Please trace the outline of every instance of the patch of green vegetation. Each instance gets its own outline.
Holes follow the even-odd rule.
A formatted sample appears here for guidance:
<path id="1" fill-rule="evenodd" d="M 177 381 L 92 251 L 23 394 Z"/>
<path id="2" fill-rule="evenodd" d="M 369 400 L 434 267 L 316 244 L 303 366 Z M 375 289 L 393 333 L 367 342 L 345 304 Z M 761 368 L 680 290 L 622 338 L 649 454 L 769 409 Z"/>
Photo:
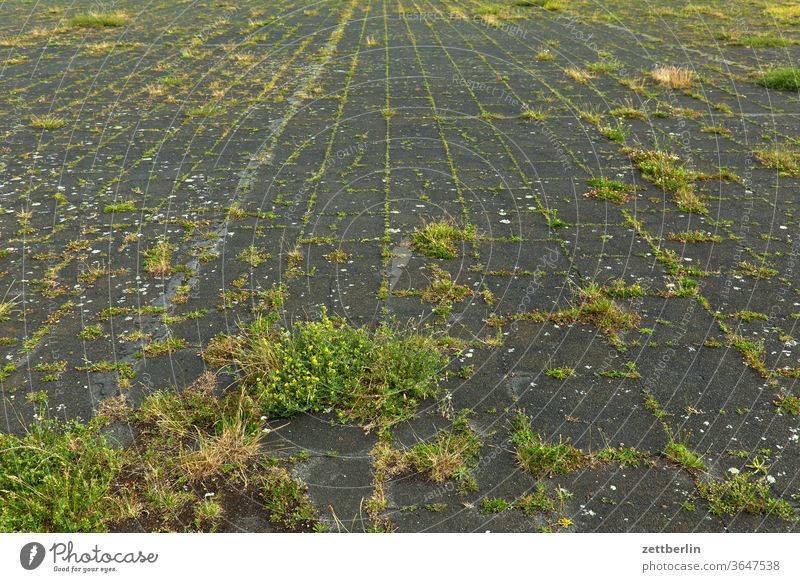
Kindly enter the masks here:
<path id="1" fill-rule="evenodd" d="M 66 123 L 67 120 L 54 114 L 45 114 L 43 115 L 33 115 L 31 118 L 31 126 L 37 129 L 52 130 L 62 128 Z"/>
<path id="2" fill-rule="evenodd" d="M 646 112 L 629 105 L 610 110 L 609 114 L 614 117 L 618 117 L 630 119 L 646 120 L 647 116 Z"/>
<path id="3" fill-rule="evenodd" d="M 6 301 L 0 301 L 0 321 L 7 321 L 10 315 L 14 310 L 18 303 L 14 300 L 8 300 Z"/>
<path id="4" fill-rule="evenodd" d="M 602 135 L 611 141 L 617 143 L 623 143 L 627 137 L 628 133 L 628 126 L 621 121 L 617 121 L 616 125 L 606 125 L 598 126 L 598 129 Z"/>
<path id="5" fill-rule="evenodd" d="M 557 443 L 549 443 L 544 441 L 539 434 L 532 430 L 529 417 L 520 411 L 513 420 L 510 440 L 516 447 L 516 456 L 520 466 L 538 478 L 569 473 L 586 465 L 590 459 L 585 453 L 562 440 Z"/>
<path id="6" fill-rule="evenodd" d="M 637 370 L 635 362 L 628 361 L 630 362 L 626 362 L 624 370 L 605 370 L 597 373 L 598 376 L 617 378 L 627 378 L 631 379 L 640 378 L 641 374 Z"/>
<path id="7" fill-rule="evenodd" d="M 310 530 L 313 512 L 300 484 L 291 479 L 287 469 L 274 460 L 256 461 L 261 453 L 261 431 L 260 411 L 253 400 L 239 388 L 222 397 L 215 397 L 216 377 L 207 371 L 191 386 L 181 392 L 159 391 L 148 396 L 136 411 L 130 409 L 116 397 L 103 401 L 98 410 L 98 419 L 124 421 L 134 426 L 137 439 L 130 454 L 126 454 L 119 478 L 112 489 L 118 508 L 113 521 L 148 520 L 153 528 L 171 531 L 175 528 L 214 530 L 224 509 L 221 502 L 230 491 L 259 489 L 272 522 L 292 530 Z M 216 491 L 213 506 L 204 491 Z M 194 516 L 187 522 L 186 515 Z"/>
<path id="8" fill-rule="evenodd" d="M 535 490 L 521 497 L 514 502 L 514 507 L 522 511 L 526 515 L 533 515 L 541 512 L 546 513 L 550 513 L 556 510 L 556 503 L 547 493 L 543 484 L 537 483 Z"/>
<path id="9" fill-rule="evenodd" d="M 422 290 L 421 296 L 423 300 L 432 303 L 449 303 L 461 301 L 467 297 L 472 295 L 472 290 L 468 287 L 454 282 L 449 272 L 434 265 L 431 266 L 432 277 L 430 286 Z"/>
<path id="10" fill-rule="evenodd" d="M 708 125 L 704 125 L 700 128 L 701 133 L 709 133 L 719 135 L 726 137 L 730 137 L 733 133 L 727 128 L 722 126 Z"/>
<path id="11" fill-rule="evenodd" d="M 384 324 L 373 331 L 351 326 L 341 319 L 329 317 L 323 312 L 321 320 L 296 322 L 291 329 L 274 329 L 272 318 L 261 316 L 241 330 L 240 334 L 216 336 L 203 354 L 206 360 L 219 365 L 234 364 L 242 373 L 241 381 L 257 400 L 264 414 L 274 417 L 287 417 L 302 412 L 316 412 L 336 407 L 342 419 L 363 422 L 367 427 L 391 424 L 411 416 L 420 400 L 434 395 L 445 360 L 439 347 L 433 338 L 403 330 Z"/>
<path id="12" fill-rule="evenodd" d="M 737 265 L 740 267 L 739 274 L 749 276 L 759 280 L 771 277 L 777 275 L 778 271 L 770 266 L 766 263 L 756 264 L 746 261 L 742 261 Z"/>
<path id="13" fill-rule="evenodd" d="M 546 219 L 548 227 L 552 229 L 557 229 L 562 228 L 568 226 L 568 223 L 561 219 L 557 215 L 558 211 L 554 208 L 542 211 Z"/>
<path id="14" fill-rule="evenodd" d="M 623 467 L 639 467 L 650 455 L 646 452 L 642 452 L 630 447 L 620 447 L 615 448 L 611 447 L 604 448 L 594 454 L 595 459 L 602 462 L 616 463 Z"/>
<path id="15" fill-rule="evenodd" d="M 635 282 L 629 285 L 628 285 L 621 279 L 614 279 L 603 287 L 603 293 L 610 297 L 623 299 L 625 298 L 640 297 L 645 295 L 646 291 L 639 282 Z"/>
<path id="16" fill-rule="evenodd" d="M 790 394 L 778 394 L 773 402 L 779 413 L 794 416 L 800 416 L 800 398 Z"/>
<path id="17" fill-rule="evenodd" d="M 430 441 L 417 444 L 409 452 L 411 465 L 417 470 L 425 474 L 431 481 L 442 482 L 451 479 L 461 481 L 465 480 L 469 481 L 469 472 L 478 462 L 481 445 L 480 441 L 468 425 L 466 417 L 462 415 L 453 422 L 453 430 L 443 430 L 438 432 L 435 438 Z"/>
<path id="18" fill-rule="evenodd" d="M 346 263 L 349 259 L 351 255 L 341 249 L 335 249 L 330 252 L 324 255 L 324 258 L 330 262 L 336 264 L 341 264 Z"/>
<path id="19" fill-rule="evenodd" d="M 504 499 L 496 497 L 491 498 L 487 497 L 484 497 L 481 502 L 480 507 L 480 512 L 483 514 L 496 514 L 507 510 L 513 506 L 512 504 Z"/>
<path id="20" fill-rule="evenodd" d="M 767 88 L 784 91 L 797 92 L 800 88 L 800 68 L 794 67 L 776 67 L 764 73 L 758 83 Z"/>
<path id="21" fill-rule="evenodd" d="M 785 47 L 794 44 L 793 40 L 787 37 L 768 33 L 763 34 L 741 35 L 742 36 L 735 35 L 729 40 L 729 44 L 736 46 L 759 47 Z"/>
<path id="22" fill-rule="evenodd" d="M 565 0 L 515 0 L 514 6 L 521 7 L 530 7 L 537 6 L 546 10 L 555 11 L 565 9 L 567 4 Z"/>
<path id="23" fill-rule="evenodd" d="M 626 152 L 642 173 L 645 178 L 674 196 L 676 202 L 681 210 L 699 214 L 708 214 L 708 209 L 696 192 L 694 181 L 698 178 L 698 174 L 686 168 L 681 162 L 679 156 L 660 150 L 650 150 L 630 149 Z"/>
<path id="24" fill-rule="evenodd" d="M 142 355 L 148 358 L 152 358 L 164 356 L 186 348 L 189 345 L 185 339 L 172 337 L 164 340 L 156 341 L 145 344 L 142 348 Z"/>
<path id="25" fill-rule="evenodd" d="M 99 13 L 101 12 L 91 12 L 74 16 L 70 21 L 73 26 L 84 28 L 96 28 L 119 27 L 126 25 L 130 20 L 126 13 L 117 11 L 119 12 Z"/>
<path id="26" fill-rule="evenodd" d="M 576 82 L 585 84 L 592 80 L 597 78 L 596 74 L 590 71 L 573 67 L 569 67 L 564 69 L 564 73 L 570 78 Z"/>
<path id="27" fill-rule="evenodd" d="M 589 197 L 595 198 L 618 204 L 622 204 L 626 202 L 630 199 L 629 193 L 633 191 L 634 187 L 619 181 L 601 177 L 588 180 L 588 185 L 592 188 L 586 195 Z"/>
<path id="28" fill-rule="evenodd" d="M 800 24 L 800 4 L 794 3 L 790 4 L 778 2 L 767 2 L 764 6 L 764 14 L 784 24 Z"/>
<path id="29" fill-rule="evenodd" d="M 617 59 L 612 57 L 586 64 L 586 69 L 594 73 L 611 73 L 623 67 L 622 63 Z"/>
<path id="30" fill-rule="evenodd" d="M 104 208 L 103 212 L 107 214 L 115 213 L 130 212 L 136 211 L 137 209 L 135 202 L 131 201 L 122 202 L 108 205 L 107 204 Z"/>
<path id="31" fill-rule="evenodd" d="M 787 144 L 782 145 L 775 144 L 755 150 L 754 153 L 761 163 L 768 168 L 775 169 L 785 175 L 796 177 L 800 177 L 800 151 L 793 147 Z"/>
<path id="32" fill-rule="evenodd" d="M 246 248 L 237 256 L 237 260 L 244 262 L 254 268 L 259 266 L 268 260 L 272 258 L 271 254 L 265 251 L 260 250 L 256 245 L 251 245 Z"/>
<path id="33" fill-rule="evenodd" d="M 749 323 L 753 321 L 760 320 L 766 321 L 770 317 L 766 314 L 749 311 L 737 311 L 732 316 L 745 322 Z"/>
<path id="34" fill-rule="evenodd" d="M 706 472 L 707 468 L 699 454 L 689 449 L 685 443 L 679 442 L 671 439 L 664 450 L 664 456 L 669 460 L 679 465 L 688 470 L 701 471 Z"/>
<path id="35" fill-rule="evenodd" d="M 696 280 L 689 277 L 679 277 L 672 293 L 673 294 L 678 297 L 694 297 L 698 295 L 699 291 L 699 282 Z"/>
<path id="36" fill-rule="evenodd" d="M 724 480 L 715 480 L 707 483 L 701 482 L 697 487 L 699 496 L 709 504 L 709 511 L 715 515 L 733 515 L 743 512 L 755 515 L 773 515 L 786 519 L 796 519 L 795 513 L 791 505 L 786 501 L 772 497 L 769 483 L 766 476 L 757 477 L 748 471 L 730 476 Z"/>
<path id="37" fill-rule="evenodd" d="M 186 111 L 186 116 L 191 118 L 196 117 L 210 117 L 218 115 L 223 112 L 223 108 L 213 103 L 206 103 L 202 105 Z"/>
<path id="38" fill-rule="evenodd" d="M 171 274 L 173 270 L 171 262 L 172 253 L 175 251 L 174 246 L 165 241 L 159 241 L 151 248 L 144 252 L 144 261 L 143 266 L 145 271 L 156 276 L 166 276 Z"/>
<path id="39" fill-rule="evenodd" d="M 667 238 L 669 240 L 685 243 L 697 243 L 712 242 L 717 243 L 722 241 L 722 235 L 713 235 L 704 231 L 698 230 L 694 230 L 692 231 L 687 231 L 676 233 L 672 232 L 668 233 Z"/>
<path id="40" fill-rule="evenodd" d="M 767 369 L 765 361 L 766 353 L 765 343 L 763 339 L 750 340 L 738 334 L 731 334 L 729 338 L 729 344 L 736 348 L 742 355 L 746 364 L 757 371 L 765 378 L 770 376 L 769 370 Z"/>
<path id="41" fill-rule="evenodd" d="M 564 380 L 570 377 L 574 377 L 576 373 L 575 369 L 571 367 L 564 366 L 546 370 L 545 374 L 558 380 Z"/>
<path id="42" fill-rule="evenodd" d="M 527 108 L 519 115 L 523 119 L 538 121 L 543 121 L 547 119 L 548 115 L 543 111 Z"/>
<path id="43" fill-rule="evenodd" d="M 627 311 L 620 307 L 611 299 L 606 296 L 602 287 L 595 283 L 591 283 L 578 292 L 578 300 L 572 308 L 554 313 L 550 319 L 559 324 L 579 323 L 596 326 L 609 335 L 613 335 L 622 330 L 631 329 L 637 325 L 641 319 L 638 314 Z"/>
<path id="44" fill-rule="evenodd" d="M 307 487 L 292 477 L 291 473 L 284 467 L 265 465 L 260 475 L 261 479 L 260 488 L 265 507 L 269 513 L 270 521 L 291 530 L 311 530 L 316 524 L 314 510 L 307 493 Z"/>
<path id="45" fill-rule="evenodd" d="M 665 410 L 657 398 L 649 391 L 645 390 L 643 393 L 645 398 L 644 405 L 654 416 L 655 418 L 660 419 L 665 418 L 671 414 Z"/>
<path id="46" fill-rule="evenodd" d="M 0 489 L 3 499 L 0 509 L 0 532 L 70 532 L 107 531 L 106 522 L 114 511 L 114 504 L 110 489 L 120 470 L 122 459 L 121 452 L 113 448 L 93 428 L 76 422 L 62 423 L 52 420 L 43 420 L 34 424 L 23 438 L 8 434 L 0 434 Z"/>
<path id="47" fill-rule="evenodd" d="M 412 247 L 430 258 L 451 259 L 457 256 L 456 242 L 474 240 L 474 233 L 458 228 L 452 221 L 439 221 L 425 224 L 422 228 L 412 233 L 411 242 Z"/>

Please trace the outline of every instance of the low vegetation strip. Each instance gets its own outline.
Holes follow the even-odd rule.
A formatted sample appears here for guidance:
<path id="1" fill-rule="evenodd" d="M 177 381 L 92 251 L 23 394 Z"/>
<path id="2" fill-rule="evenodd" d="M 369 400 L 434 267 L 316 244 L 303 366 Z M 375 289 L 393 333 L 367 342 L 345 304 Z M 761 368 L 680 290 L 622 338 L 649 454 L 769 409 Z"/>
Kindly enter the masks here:
<path id="1" fill-rule="evenodd" d="M 342 420 L 361 422 L 365 429 L 389 426 L 413 415 L 420 400 L 435 395 L 446 358 L 433 337 L 383 324 L 372 331 L 323 314 L 318 321 L 297 321 L 290 329 L 277 326 L 275 314 L 258 318 L 235 335 L 216 337 L 204 354 L 209 362 L 232 367 L 240 374 L 237 382 L 225 395 L 216 396 L 216 375 L 209 372 L 185 392 L 158 391 L 147 397 L 136 411 L 129 408 L 124 397 L 116 396 L 101 403 L 98 416 L 89 423 L 48 420 L 46 393 L 33 393 L 42 417 L 24 437 L 0 433 L 0 531 L 107 531 L 142 519 L 152 529 L 214 530 L 219 525 L 233 491 L 246 490 L 262 497 L 264 513 L 277 528 L 293 530 L 320 529 L 303 484 L 292 477 L 291 462 L 272 457 L 262 444 L 266 420 L 335 408 Z M 434 443 L 420 445 L 409 452 L 409 463 L 438 481 L 456 474 L 460 467 L 476 454 L 465 425 L 457 433 L 443 435 Z M 123 449 L 109 442 L 106 429 L 115 423 L 133 436 L 133 442 Z"/>
<path id="2" fill-rule="evenodd" d="M 289 329 L 276 329 L 268 317 L 263 317 L 244 327 L 239 334 L 219 336 L 212 341 L 204 354 L 207 361 L 220 366 L 231 365 L 242 372 L 242 385 L 255 398 L 264 414 L 273 417 L 288 417 L 298 413 L 335 409 L 342 420 L 363 423 L 366 428 L 392 424 L 411 416 L 422 399 L 435 395 L 439 376 L 446 362 L 443 353 L 432 337 L 383 324 L 374 330 L 354 327 L 339 318 L 329 317 L 323 313 L 319 321 L 298 322 Z"/>

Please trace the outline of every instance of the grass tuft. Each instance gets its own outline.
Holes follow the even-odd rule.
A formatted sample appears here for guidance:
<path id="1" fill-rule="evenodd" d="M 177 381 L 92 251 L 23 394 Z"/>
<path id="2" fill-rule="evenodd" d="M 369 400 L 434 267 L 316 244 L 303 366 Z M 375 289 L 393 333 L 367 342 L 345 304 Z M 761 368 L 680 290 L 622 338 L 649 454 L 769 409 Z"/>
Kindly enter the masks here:
<path id="1" fill-rule="evenodd" d="M 754 151 L 756 156 L 762 164 L 768 168 L 778 170 L 780 173 L 794 177 L 800 177 L 800 152 L 795 148 L 788 145 L 783 145 L 776 144 L 761 148 Z"/>
<path id="2" fill-rule="evenodd" d="M 165 241 L 159 241 L 150 249 L 144 252 L 144 270 L 148 273 L 157 276 L 167 276 L 171 274 L 173 269 L 171 262 L 171 257 L 175 247 Z"/>
<path id="3" fill-rule="evenodd" d="M 588 180 L 588 185 L 592 188 L 586 195 L 586 196 L 618 204 L 622 204 L 626 202 L 630 199 L 629 193 L 633 190 L 633 186 L 617 181 L 601 177 Z"/>
<path id="4" fill-rule="evenodd" d="M 686 67 L 666 66 L 658 66 L 651 71 L 651 75 L 654 80 L 663 86 L 667 86 L 673 89 L 683 89 L 690 88 L 694 82 L 694 73 Z"/>
<path id="5" fill-rule="evenodd" d="M 84 28 L 89 28 L 96 29 L 101 28 L 120 27 L 125 25 L 131 20 L 126 13 L 117 11 L 107 13 L 91 12 L 74 16 L 70 21 L 73 26 Z"/>
<path id="6" fill-rule="evenodd" d="M 411 246 L 430 258 L 452 259 L 457 257 L 457 247 L 455 243 L 466 240 L 471 240 L 475 236 L 457 227 L 452 221 L 438 221 L 425 224 L 421 229 L 415 231 L 411 237 Z"/>
<path id="7" fill-rule="evenodd" d="M 204 354 L 207 361 L 220 364 L 233 364 L 242 371 L 241 382 L 256 399 L 264 414 L 274 417 L 288 417 L 301 412 L 316 412 L 336 408 L 343 420 L 364 422 L 366 429 L 379 425 L 388 425 L 411 416 L 420 400 L 434 395 L 445 359 L 433 338 L 395 328 L 385 324 L 372 331 L 364 327 L 354 327 L 339 318 L 331 318 L 323 313 L 321 320 L 297 322 L 291 329 L 274 329 L 269 318 L 261 316 L 236 335 L 219 336 L 213 340 Z"/>
<path id="8" fill-rule="evenodd" d="M 31 126 L 37 129 L 52 130 L 62 128 L 66 123 L 65 119 L 53 114 L 45 114 L 43 115 L 33 115 L 31 118 Z"/>
<path id="9" fill-rule="evenodd" d="M 794 67 L 779 67 L 770 70 L 764 73 L 759 80 L 759 84 L 767 88 L 784 91 L 791 91 L 796 92 L 800 90 L 800 68 Z"/>
<path id="10" fill-rule="evenodd" d="M 773 499 L 766 476 L 756 477 L 752 474 L 746 472 L 733 475 L 724 480 L 716 480 L 709 483 L 698 483 L 698 495 L 708 502 L 710 512 L 715 515 L 734 515 L 742 512 L 754 515 L 773 515 L 786 519 L 795 519 L 795 513 L 791 505 L 783 499 Z"/>
<path id="11" fill-rule="evenodd" d="M 516 447 L 516 454 L 519 465 L 538 478 L 565 474 L 575 470 L 589 463 L 590 459 L 585 453 L 562 440 L 557 443 L 549 443 L 544 441 L 539 434 L 534 432 L 531 427 L 530 420 L 524 413 L 519 412 L 513 421 L 510 439 Z"/>
<path id="12" fill-rule="evenodd" d="M 666 192 L 673 194 L 675 201 L 683 211 L 701 214 L 708 214 L 708 209 L 696 192 L 694 181 L 698 178 L 698 174 L 684 167 L 677 155 L 658 150 L 649 150 L 631 149 L 626 152 L 642 173 L 645 178 L 661 188 Z"/>
<path id="13" fill-rule="evenodd" d="M 664 456 L 669 460 L 683 467 L 688 470 L 707 471 L 707 467 L 703 462 L 701 456 L 688 448 L 686 444 L 671 439 L 664 451 Z"/>

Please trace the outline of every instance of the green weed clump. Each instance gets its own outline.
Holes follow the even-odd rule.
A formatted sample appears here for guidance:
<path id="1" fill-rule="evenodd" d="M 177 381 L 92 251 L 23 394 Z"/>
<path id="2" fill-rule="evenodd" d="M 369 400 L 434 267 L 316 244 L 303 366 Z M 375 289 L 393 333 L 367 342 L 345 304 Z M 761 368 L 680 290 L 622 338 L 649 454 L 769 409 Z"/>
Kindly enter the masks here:
<path id="1" fill-rule="evenodd" d="M 290 329 L 274 330 L 269 318 L 261 317 L 234 336 L 221 336 L 213 340 L 205 354 L 207 360 L 222 364 L 233 363 L 243 372 L 242 382 L 256 399 L 264 414 L 274 417 L 288 417 L 301 412 L 317 412 L 335 407 L 343 420 L 364 422 L 368 427 L 393 423 L 411 416 L 420 400 L 435 394 L 445 359 L 433 338 L 383 325 L 373 331 L 363 327 L 357 328 L 338 318 L 328 317 L 324 313 L 319 321 L 298 322 Z"/>
<path id="2" fill-rule="evenodd" d="M 540 435 L 532 430 L 529 417 L 520 411 L 513 421 L 510 440 L 516 447 L 516 456 L 520 466 L 538 478 L 569 473 L 588 464 L 591 460 L 584 452 L 574 447 L 567 441 L 561 440 L 557 443 L 549 443 L 543 440 Z"/>
<path id="3" fill-rule="evenodd" d="M 588 197 L 596 198 L 617 204 L 622 204 L 628 201 L 630 197 L 629 193 L 633 190 L 633 186 L 624 183 L 619 181 L 600 177 L 588 180 L 588 185 L 592 188 L 587 194 Z"/>
<path id="4" fill-rule="evenodd" d="M 666 192 L 673 194 L 675 201 L 683 211 L 701 214 L 707 214 L 708 210 L 695 189 L 695 180 L 699 177 L 697 173 L 690 170 L 683 165 L 677 155 L 658 150 L 649 150 L 631 149 L 626 152 L 642 173 L 644 177 Z"/>
<path id="5" fill-rule="evenodd" d="M 800 177 L 800 150 L 787 144 L 774 144 L 774 145 L 763 147 L 755 150 L 754 153 L 761 163 L 768 168 L 775 169 L 785 175 L 796 177 Z"/>
<path id="6" fill-rule="evenodd" d="M 784 91 L 793 91 L 795 92 L 800 90 L 800 68 L 794 67 L 778 67 L 770 70 L 764 73 L 758 83 L 767 88 Z"/>
<path id="7" fill-rule="evenodd" d="M 755 515 L 773 515 L 786 519 L 796 519 L 795 513 L 791 505 L 784 500 L 773 498 L 766 476 L 756 477 L 750 473 L 746 472 L 733 475 L 724 480 L 716 480 L 709 483 L 698 483 L 698 490 L 699 496 L 708 502 L 710 513 L 717 515 L 732 515 L 743 512 Z"/>
<path id="8" fill-rule="evenodd" d="M 444 430 L 440 431 L 433 440 L 417 444 L 409 451 L 410 457 L 410 464 L 418 471 L 426 475 L 431 481 L 442 482 L 449 479 L 458 480 L 468 480 L 470 469 L 476 465 L 479 459 L 480 449 L 482 445 L 479 439 L 469 427 L 466 418 L 462 416 L 454 421 L 452 431 Z"/>
<path id="9" fill-rule="evenodd" d="M 82 28 L 99 28 L 120 27 L 126 25 L 130 20 L 127 14 L 123 12 L 100 13 L 96 12 L 92 12 L 85 14 L 77 15 L 72 18 L 70 22 L 74 26 Z"/>
<path id="10" fill-rule="evenodd" d="M 474 235 L 459 228 L 450 221 L 429 222 L 412 234 L 411 241 L 412 247 L 431 258 L 449 259 L 456 258 L 457 254 L 456 242 L 474 239 Z"/>
<path id="11" fill-rule="evenodd" d="M 31 118 L 31 126 L 37 129 L 51 130 L 58 129 L 66 125 L 66 119 L 53 114 L 46 114 L 42 115 L 33 115 Z"/>
<path id="12" fill-rule="evenodd" d="M 118 474 L 121 463 L 121 453 L 110 446 L 103 437 L 96 434 L 91 428 L 76 422 L 64 423 L 48 420 L 44 420 L 33 425 L 24 437 L 0 433 L 0 532 L 72 532 L 105 531 L 107 514 L 112 510 L 113 504 L 109 487 Z"/>
<path id="13" fill-rule="evenodd" d="M 682 466 L 688 470 L 707 471 L 707 466 L 703 463 L 702 458 L 699 454 L 689 449 L 686 444 L 672 440 L 665 446 L 664 456 L 671 461 Z"/>

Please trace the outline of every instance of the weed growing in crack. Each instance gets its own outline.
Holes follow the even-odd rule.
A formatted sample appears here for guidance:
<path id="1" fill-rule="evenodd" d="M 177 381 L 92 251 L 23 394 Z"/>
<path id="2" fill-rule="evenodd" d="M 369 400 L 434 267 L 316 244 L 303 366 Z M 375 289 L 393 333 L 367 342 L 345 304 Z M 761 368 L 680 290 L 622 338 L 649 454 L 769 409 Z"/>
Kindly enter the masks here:
<path id="1" fill-rule="evenodd" d="M 697 488 L 699 497 L 705 500 L 709 505 L 709 510 L 712 514 L 721 516 L 728 515 L 734 515 L 742 512 L 754 515 L 773 515 L 786 519 L 797 519 L 796 513 L 789 503 L 784 500 L 773 498 L 767 476 L 758 477 L 748 471 L 732 475 L 725 479 L 698 483 Z"/>
<path id="2" fill-rule="evenodd" d="M 130 19 L 126 13 L 119 11 L 106 13 L 94 12 L 90 12 L 86 14 L 76 15 L 69 21 L 74 27 L 95 29 L 121 27 L 129 23 Z"/>
<path id="3" fill-rule="evenodd" d="M 794 67 L 776 67 L 764 73 L 759 80 L 759 84 L 765 87 L 776 90 L 796 92 L 800 89 L 800 68 Z"/>
<path id="4" fill-rule="evenodd" d="M 623 204 L 630 199 L 630 192 L 634 190 L 632 186 L 619 181 L 601 177 L 588 180 L 588 185 L 592 188 L 585 196 L 598 199 L 618 204 Z"/>
<path id="5" fill-rule="evenodd" d="M 655 81 L 661 85 L 669 87 L 672 89 L 686 89 L 692 87 L 695 77 L 694 73 L 686 67 L 666 66 L 658 66 L 652 70 L 651 75 Z"/>
<path id="6" fill-rule="evenodd" d="M 43 115 L 35 115 L 31 117 L 31 126 L 37 129 L 52 130 L 58 129 L 66 125 L 66 119 L 65 119 L 54 114 L 45 114 Z"/>
<path id="7" fill-rule="evenodd" d="M 262 316 L 243 328 L 239 334 L 219 336 L 211 342 L 204 354 L 207 361 L 222 364 L 233 364 L 242 371 L 241 382 L 256 399 L 264 414 L 269 416 L 286 417 L 302 412 L 316 412 L 334 407 L 343 420 L 363 422 L 366 428 L 392 424 L 412 415 L 419 401 L 435 394 L 441 370 L 445 362 L 442 352 L 431 337 L 383 325 L 372 331 L 351 326 L 341 319 L 328 317 L 324 312 L 320 321 L 296 322 L 291 329 L 274 329 L 271 318 Z"/>
<path id="8" fill-rule="evenodd" d="M 560 367 L 552 368 L 545 371 L 546 375 L 555 379 L 563 381 L 568 378 L 573 377 L 577 374 L 574 368 L 565 366 Z"/>
<path id="9" fill-rule="evenodd" d="M 696 192 L 694 181 L 700 176 L 684 166 L 677 155 L 659 150 L 628 149 L 624 151 L 637 166 L 645 178 L 675 197 L 675 201 L 682 210 L 699 214 L 708 214 L 708 209 Z"/>
<path id="10" fill-rule="evenodd" d="M 450 259 L 457 258 L 457 242 L 474 240 L 474 233 L 459 228 L 451 221 L 437 221 L 425 224 L 422 228 L 412 233 L 411 240 L 412 247 L 430 258 Z"/>
<path id="11" fill-rule="evenodd" d="M 666 446 L 664 450 L 664 456 L 669 460 L 679 465 L 685 469 L 692 471 L 700 471 L 704 472 L 708 470 L 702 459 L 701 455 L 689 449 L 686 443 L 674 440 L 674 438 L 670 438 L 670 442 Z"/>
<path id="12" fill-rule="evenodd" d="M 529 417 L 521 412 L 513 419 L 512 430 L 510 440 L 516 447 L 517 460 L 520 466 L 538 478 L 569 473 L 588 464 L 590 460 L 585 453 L 562 440 L 557 443 L 549 443 L 544 441 L 541 436 L 532 430 Z"/>
<path id="13" fill-rule="evenodd" d="M 149 273 L 156 276 L 167 276 L 171 274 L 173 270 L 171 262 L 172 253 L 174 252 L 174 246 L 165 241 L 159 241 L 151 248 L 144 252 L 144 270 Z"/>

